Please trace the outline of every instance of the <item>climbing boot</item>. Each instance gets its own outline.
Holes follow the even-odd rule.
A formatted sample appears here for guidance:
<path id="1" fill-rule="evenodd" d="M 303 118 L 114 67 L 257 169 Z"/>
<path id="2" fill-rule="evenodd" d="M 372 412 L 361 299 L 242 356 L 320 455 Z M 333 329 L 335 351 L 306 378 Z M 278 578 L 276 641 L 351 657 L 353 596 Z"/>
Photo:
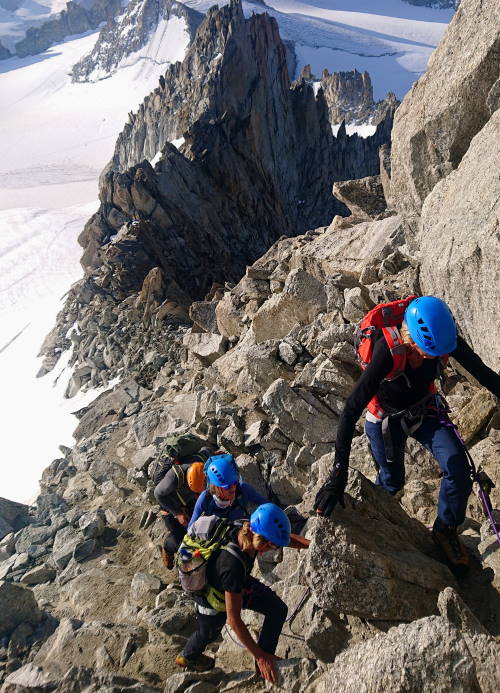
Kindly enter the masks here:
<path id="1" fill-rule="evenodd" d="M 470 559 L 466 548 L 460 541 L 457 534 L 457 528 L 452 526 L 447 527 L 436 521 L 433 527 L 432 534 L 434 542 L 440 547 L 446 558 L 452 571 L 458 577 L 464 577 L 470 568 Z"/>
<path id="2" fill-rule="evenodd" d="M 186 670 L 191 671 L 202 672 L 211 670 L 215 664 L 215 658 L 202 654 L 201 654 L 193 658 L 188 658 L 181 654 L 179 654 L 175 661 L 178 666 Z"/>
<path id="3" fill-rule="evenodd" d="M 167 551 L 164 547 L 160 547 L 162 561 L 166 568 L 170 570 L 174 568 L 174 562 L 175 554 L 173 554 Z"/>

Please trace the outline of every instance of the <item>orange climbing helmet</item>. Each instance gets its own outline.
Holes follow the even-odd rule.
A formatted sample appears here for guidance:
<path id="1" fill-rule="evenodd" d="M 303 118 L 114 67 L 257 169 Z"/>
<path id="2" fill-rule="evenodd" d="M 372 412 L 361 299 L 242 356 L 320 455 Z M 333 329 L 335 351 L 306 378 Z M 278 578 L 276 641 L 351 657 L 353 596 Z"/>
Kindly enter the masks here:
<path id="1" fill-rule="evenodd" d="M 191 491 L 195 493 L 201 493 L 205 489 L 206 483 L 206 479 L 204 471 L 204 464 L 201 462 L 194 462 L 189 468 L 186 475 L 187 483 Z"/>

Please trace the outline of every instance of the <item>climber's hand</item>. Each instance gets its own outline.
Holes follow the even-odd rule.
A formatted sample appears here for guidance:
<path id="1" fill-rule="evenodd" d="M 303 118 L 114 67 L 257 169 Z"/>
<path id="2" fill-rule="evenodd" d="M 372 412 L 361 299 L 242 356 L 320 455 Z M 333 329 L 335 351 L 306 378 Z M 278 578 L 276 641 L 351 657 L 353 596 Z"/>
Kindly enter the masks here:
<path id="1" fill-rule="evenodd" d="M 336 465 L 328 479 L 320 489 L 316 495 L 313 508 L 318 515 L 329 516 L 332 512 L 338 502 L 344 508 L 344 492 L 347 482 L 347 470 Z"/>

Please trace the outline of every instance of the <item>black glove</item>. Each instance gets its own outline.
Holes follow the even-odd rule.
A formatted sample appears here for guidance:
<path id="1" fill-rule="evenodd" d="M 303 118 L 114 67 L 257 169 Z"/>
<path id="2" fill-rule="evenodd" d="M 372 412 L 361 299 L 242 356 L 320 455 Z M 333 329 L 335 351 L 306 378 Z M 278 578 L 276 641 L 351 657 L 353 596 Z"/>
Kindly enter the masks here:
<path id="1" fill-rule="evenodd" d="M 316 495 L 313 508 L 319 515 L 329 516 L 338 502 L 345 509 L 344 498 L 344 492 L 347 482 L 347 470 L 338 465 L 335 465 L 329 478 L 320 489 Z"/>

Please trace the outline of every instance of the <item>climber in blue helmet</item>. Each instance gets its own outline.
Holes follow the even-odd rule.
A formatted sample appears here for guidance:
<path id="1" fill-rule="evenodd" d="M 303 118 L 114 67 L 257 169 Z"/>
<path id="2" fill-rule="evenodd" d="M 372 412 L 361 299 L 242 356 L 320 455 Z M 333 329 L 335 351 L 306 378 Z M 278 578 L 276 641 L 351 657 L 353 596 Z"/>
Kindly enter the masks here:
<path id="1" fill-rule="evenodd" d="M 207 645 L 218 638 L 226 620 L 242 645 L 246 647 L 256 660 L 256 666 L 262 677 L 272 682 L 277 681 L 273 664 L 278 658 L 275 653 L 282 628 L 287 616 L 287 606 L 270 588 L 250 575 L 257 555 L 283 547 L 299 549 L 308 548 L 310 541 L 301 536 L 292 534 L 289 519 L 283 510 L 271 503 L 265 503 L 256 508 L 248 521 L 236 522 L 230 531 L 228 549 L 218 549 L 210 558 L 206 566 L 208 587 L 203 597 L 196 597 L 197 629 L 189 638 L 182 652 L 176 659 L 177 665 L 187 670 L 204 671 L 213 668 L 214 658 L 202 654 Z M 253 638 L 241 617 L 241 609 L 249 609 L 264 615 L 264 621 L 257 643 Z"/>
<path id="2" fill-rule="evenodd" d="M 258 506 L 268 501 L 250 485 L 242 481 L 233 455 L 221 452 L 217 452 L 206 461 L 204 469 L 207 479 L 208 488 L 200 494 L 196 503 L 189 523 L 189 527 L 197 520 L 200 515 L 215 515 L 233 520 L 248 518 L 249 514 L 248 506 Z"/>
<path id="3" fill-rule="evenodd" d="M 392 495 L 401 494 L 405 481 L 404 453 L 407 437 L 411 436 L 431 452 L 438 462 L 442 471 L 437 517 L 433 527 L 433 536 L 456 576 L 466 575 L 470 562 L 469 554 L 458 538 L 457 529 L 464 521 L 468 498 L 472 488 L 471 473 L 463 445 L 444 418 L 446 412 L 436 391 L 435 382 L 450 355 L 495 396 L 500 396 L 500 377 L 484 363 L 458 334 L 453 315 L 445 302 L 434 296 L 408 298 L 375 307 L 363 320 L 360 326 L 358 353 L 364 371 L 347 400 L 339 421 L 335 446 L 335 463 L 330 476 L 316 495 L 314 508 L 318 514 L 330 515 L 338 501 L 343 504 L 351 445 L 356 423 L 363 411 L 367 407 L 365 430 L 378 473 L 376 482 Z M 391 322 L 389 315 L 398 319 Z M 362 342 L 365 337 L 372 341 Z"/>

